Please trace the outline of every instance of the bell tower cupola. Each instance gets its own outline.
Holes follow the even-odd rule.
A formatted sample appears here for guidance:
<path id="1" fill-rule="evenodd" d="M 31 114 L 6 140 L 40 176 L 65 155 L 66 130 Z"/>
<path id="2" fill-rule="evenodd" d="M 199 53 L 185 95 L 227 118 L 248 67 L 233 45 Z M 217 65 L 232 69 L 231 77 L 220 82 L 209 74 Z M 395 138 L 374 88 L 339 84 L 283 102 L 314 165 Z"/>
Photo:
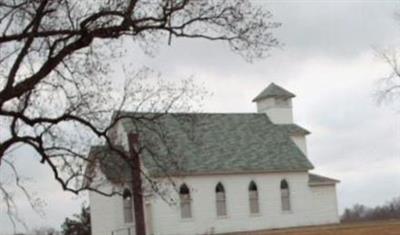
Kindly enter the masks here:
<path id="1" fill-rule="evenodd" d="M 273 83 L 271 83 L 268 87 L 263 90 L 260 94 L 255 97 L 252 101 L 256 103 L 257 107 L 257 112 L 262 113 L 266 113 L 272 122 L 276 124 L 293 124 L 292 100 L 295 96 L 294 94 L 279 86 Z"/>

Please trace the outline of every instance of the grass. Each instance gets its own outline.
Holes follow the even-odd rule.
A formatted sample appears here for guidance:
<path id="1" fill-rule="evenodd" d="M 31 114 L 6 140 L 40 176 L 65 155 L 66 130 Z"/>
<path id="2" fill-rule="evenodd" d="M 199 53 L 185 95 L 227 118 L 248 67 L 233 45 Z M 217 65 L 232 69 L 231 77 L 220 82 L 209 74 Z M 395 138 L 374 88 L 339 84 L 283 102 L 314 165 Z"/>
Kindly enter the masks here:
<path id="1" fill-rule="evenodd" d="M 371 222 L 357 223 L 353 223 L 334 225 L 320 226 L 300 228 L 286 229 L 276 230 L 262 231 L 247 233 L 239 233 L 236 235 L 400 235 L 400 220 L 391 220 L 389 221 Z"/>

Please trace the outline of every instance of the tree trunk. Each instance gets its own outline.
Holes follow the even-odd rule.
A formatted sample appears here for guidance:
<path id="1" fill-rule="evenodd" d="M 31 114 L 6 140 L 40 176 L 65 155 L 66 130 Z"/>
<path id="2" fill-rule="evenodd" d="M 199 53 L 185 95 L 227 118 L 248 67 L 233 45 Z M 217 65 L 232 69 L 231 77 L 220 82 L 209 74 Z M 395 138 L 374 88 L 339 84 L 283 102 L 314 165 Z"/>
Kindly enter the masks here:
<path id="1" fill-rule="evenodd" d="M 145 226 L 144 208 L 143 203 L 143 197 L 142 182 L 140 166 L 140 160 L 139 155 L 135 147 L 138 146 L 138 134 L 128 133 L 129 148 L 130 156 L 131 157 L 132 169 L 131 173 L 132 179 L 132 187 L 134 207 L 135 225 L 136 235 L 146 235 Z"/>

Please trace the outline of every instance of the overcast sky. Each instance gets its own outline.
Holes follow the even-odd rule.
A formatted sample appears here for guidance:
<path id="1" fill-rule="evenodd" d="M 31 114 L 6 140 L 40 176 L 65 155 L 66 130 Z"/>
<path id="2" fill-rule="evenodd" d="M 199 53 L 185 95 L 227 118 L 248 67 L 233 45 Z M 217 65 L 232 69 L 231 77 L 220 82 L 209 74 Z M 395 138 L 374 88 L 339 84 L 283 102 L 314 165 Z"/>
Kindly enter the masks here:
<path id="1" fill-rule="evenodd" d="M 346 2 L 342 1 L 296 1 L 280 2 L 258 0 L 258 4 L 263 4 L 273 12 L 275 20 L 284 24 L 276 32 L 276 36 L 285 45 L 280 49 L 274 50 L 269 58 L 250 64 L 231 52 L 225 45 L 197 40 L 193 41 L 173 41 L 173 46 L 161 48 L 153 59 L 137 55 L 136 51 L 130 52 L 132 63 L 136 66 L 146 65 L 161 72 L 165 78 L 172 79 L 193 76 L 197 82 L 202 83 L 213 95 L 206 99 L 203 110 L 207 112 L 256 112 L 256 106 L 250 101 L 272 81 L 298 95 L 293 102 L 295 122 L 313 132 L 308 137 L 308 156 L 316 167 L 314 172 L 339 179 L 338 194 L 340 211 L 356 203 L 360 203 L 372 206 L 382 203 L 400 194 L 400 132 L 399 109 L 394 106 L 378 106 L 373 98 L 377 80 L 386 74 L 388 69 L 375 55 L 373 48 L 400 46 L 400 22 L 395 21 L 394 12 L 400 9 L 400 4 L 393 1 Z M 35 180 L 29 186 L 47 202 L 45 218 L 34 213 L 22 198 L 18 201 L 20 212 L 30 227 L 48 225 L 58 228 L 65 217 L 77 212 L 85 196 L 77 198 L 68 193 L 64 193 L 51 177 L 49 169 L 36 162 L 29 151 L 23 149 L 17 153 L 25 160 L 18 162 L 18 167 Z M 0 234 L 7 234 L 13 230 L 3 211 L 0 215 Z"/>

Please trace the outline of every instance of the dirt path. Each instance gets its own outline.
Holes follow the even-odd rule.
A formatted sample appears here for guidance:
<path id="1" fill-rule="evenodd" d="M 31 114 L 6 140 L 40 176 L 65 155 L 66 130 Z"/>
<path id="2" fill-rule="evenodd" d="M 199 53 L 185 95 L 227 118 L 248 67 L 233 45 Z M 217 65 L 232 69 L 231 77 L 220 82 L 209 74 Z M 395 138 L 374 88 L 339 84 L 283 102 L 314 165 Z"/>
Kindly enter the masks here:
<path id="1" fill-rule="evenodd" d="M 262 231 L 247 233 L 236 233 L 233 235 L 400 235 L 400 220 L 393 221 L 375 222 L 365 223 L 361 223 L 347 224 L 324 226 L 316 227 L 298 228 L 292 229 L 276 230 Z"/>

